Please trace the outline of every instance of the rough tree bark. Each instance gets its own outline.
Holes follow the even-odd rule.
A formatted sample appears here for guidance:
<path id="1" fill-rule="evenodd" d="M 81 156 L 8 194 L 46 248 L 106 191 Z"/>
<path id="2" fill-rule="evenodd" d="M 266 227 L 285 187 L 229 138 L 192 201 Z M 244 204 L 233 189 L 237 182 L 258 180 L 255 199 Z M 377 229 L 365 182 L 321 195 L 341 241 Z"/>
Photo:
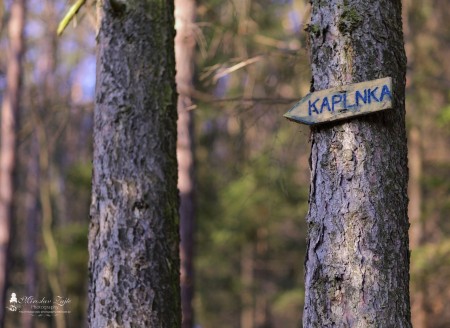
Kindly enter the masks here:
<path id="1" fill-rule="evenodd" d="M 194 116 L 192 110 L 191 91 L 192 87 L 194 55 L 195 47 L 194 22 L 196 5 L 194 0 L 175 0 L 176 37 L 175 42 L 176 66 L 176 78 L 178 95 L 178 135 L 177 148 L 178 170 L 178 186 L 180 193 L 180 234 L 181 240 L 180 244 L 181 278 L 180 282 L 181 288 L 182 322 L 182 328 L 190 328 L 194 326 L 194 312 L 192 303 L 194 294 L 194 268 L 193 264 L 194 248 L 195 212 L 194 142 Z"/>
<path id="2" fill-rule="evenodd" d="M 341 123 L 329 124 L 311 129 L 311 171 L 310 206 L 307 218 L 309 234 L 305 278 L 306 293 L 303 321 L 304 327 L 410 327 L 408 226 L 407 209 L 407 184 L 408 180 L 404 98 L 406 59 L 404 52 L 400 0 L 377 0 L 373 1 L 353 0 L 333 0 L 329 1 L 313 1 L 311 22 L 308 28 L 310 35 L 312 76 L 312 91 L 391 76 L 393 80 L 394 109 Z"/>
<path id="3" fill-rule="evenodd" d="M 98 38 L 96 104 L 94 115 L 94 137 L 93 182 L 89 239 L 90 264 L 89 311 L 89 327 L 180 327 L 181 321 L 179 275 L 179 239 L 176 146 L 176 123 L 177 119 L 175 81 L 174 32 L 174 10 L 173 1 L 159 0 L 131 0 L 127 1 L 109 0 L 99 2 L 99 24 Z"/>
<path id="4" fill-rule="evenodd" d="M 8 54 L 8 64 L 6 80 L 6 86 L 3 96 L 1 114 L 1 133 L 0 156 L 0 298 L 0 304 L 4 305 L 6 296 L 9 246 L 11 232 L 11 227 L 14 185 L 14 171 L 16 159 L 16 134 L 18 130 L 19 104 L 22 70 L 22 60 L 24 49 L 23 33 L 25 21 L 25 12 L 26 4 L 25 0 L 14 0 L 11 4 L 8 26 L 9 47 Z M 5 306 L 0 306 L 0 326 L 3 326 L 5 311 Z"/>

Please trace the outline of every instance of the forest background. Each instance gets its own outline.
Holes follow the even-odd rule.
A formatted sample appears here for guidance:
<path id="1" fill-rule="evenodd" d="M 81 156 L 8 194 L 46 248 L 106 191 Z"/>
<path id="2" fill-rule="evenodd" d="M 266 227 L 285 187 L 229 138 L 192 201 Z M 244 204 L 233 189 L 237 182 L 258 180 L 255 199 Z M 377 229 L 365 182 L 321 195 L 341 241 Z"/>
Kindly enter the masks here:
<path id="1" fill-rule="evenodd" d="M 310 4 L 303 0 L 204 0 L 196 3 L 196 19 L 190 28 L 196 43 L 194 84 L 189 92 L 192 99 L 190 110 L 195 122 L 196 194 L 195 255 L 195 289 L 194 308 L 198 327 L 233 327 L 250 328 L 299 326 L 303 305 L 303 261 L 306 249 L 306 227 L 304 219 L 308 208 L 309 174 L 309 128 L 286 121 L 282 116 L 293 104 L 308 93 L 310 86 L 309 49 L 305 30 L 309 20 Z M 86 327 L 87 287 L 87 241 L 91 180 L 92 137 L 95 76 L 95 4 L 88 1 L 61 37 L 56 37 L 56 27 L 70 4 L 65 0 L 28 0 L 25 30 L 25 53 L 23 67 L 18 160 L 8 294 L 43 296 L 50 298 L 58 292 L 71 299 L 70 313 L 60 320 L 7 313 L 5 327 Z M 407 119 L 410 177 L 409 193 L 410 203 L 411 293 L 414 327 L 450 327 L 450 90 L 450 8 L 446 0 L 403 0 L 403 24 L 408 61 L 407 80 Z M 0 98 L 6 86 L 5 73 L 8 68 L 6 23 L 11 1 L 2 1 L 0 9 Z"/>

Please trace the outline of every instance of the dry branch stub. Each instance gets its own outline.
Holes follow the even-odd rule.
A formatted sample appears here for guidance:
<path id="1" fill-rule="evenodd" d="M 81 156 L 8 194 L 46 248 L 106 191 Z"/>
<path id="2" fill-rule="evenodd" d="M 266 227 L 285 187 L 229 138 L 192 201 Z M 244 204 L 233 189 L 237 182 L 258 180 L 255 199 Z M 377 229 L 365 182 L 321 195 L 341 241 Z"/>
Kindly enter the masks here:
<path id="1" fill-rule="evenodd" d="M 309 125 L 313 125 L 350 118 L 356 116 L 364 115 L 392 108 L 392 81 L 391 77 L 387 77 L 380 79 L 353 84 L 345 85 L 308 94 L 291 108 L 291 109 L 283 116 L 292 121 Z"/>

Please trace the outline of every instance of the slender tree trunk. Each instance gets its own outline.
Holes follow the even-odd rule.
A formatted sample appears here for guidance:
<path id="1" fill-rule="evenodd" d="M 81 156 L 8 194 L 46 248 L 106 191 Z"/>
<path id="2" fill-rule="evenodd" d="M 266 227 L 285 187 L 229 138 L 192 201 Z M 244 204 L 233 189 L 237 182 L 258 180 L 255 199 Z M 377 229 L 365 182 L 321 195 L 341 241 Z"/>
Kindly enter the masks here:
<path id="1" fill-rule="evenodd" d="M 422 130 L 423 119 L 422 118 L 420 107 L 410 102 L 408 110 L 409 115 L 412 125 L 409 130 L 408 137 L 408 148 L 409 152 L 408 156 L 409 170 L 408 194 L 409 200 L 408 213 L 411 226 L 409 233 L 411 253 L 424 244 L 425 228 L 422 219 L 422 186 L 421 182 L 423 165 L 422 160 L 423 155 L 422 144 L 423 135 Z M 412 323 L 414 328 L 427 328 L 427 322 L 426 299 L 427 301 L 425 282 L 423 278 L 419 278 L 416 286 L 411 286 L 411 309 Z M 415 34 L 411 29 L 412 27 L 409 20 L 410 14 L 415 9 L 412 1 L 408 0 L 403 0 L 403 27 L 405 38 L 405 46 L 411 50 L 407 57 L 414 62 L 414 58 L 410 58 L 416 53 L 412 49 L 419 47 Z M 413 90 L 414 82 L 410 76 L 410 82 L 409 87 Z"/>
<path id="2" fill-rule="evenodd" d="M 0 171 L 0 291 L 1 299 L 0 304 L 5 305 L 5 301 L 7 284 L 8 260 L 9 246 L 11 231 L 12 210 L 14 187 L 14 170 L 16 159 L 16 134 L 18 130 L 19 104 L 22 70 L 22 58 L 24 50 L 23 32 L 25 21 L 25 0 L 14 0 L 11 5 L 11 11 L 8 26 L 9 43 L 7 77 L 6 80 L 7 84 L 3 97 L 1 115 Z M 0 326 L 3 326 L 5 311 L 5 306 L 0 306 Z"/>
<path id="3" fill-rule="evenodd" d="M 267 254 L 268 250 L 268 241 L 269 233 L 267 227 L 262 227 L 257 229 L 256 237 L 255 262 L 255 279 L 257 283 L 254 290 L 255 306 L 255 327 L 262 328 L 272 327 L 270 311 L 270 303 L 269 296 L 267 292 L 270 288 L 268 288 L 270 284 L 266 277 L 270 274 L 266 266 L 260 264 L 265 262 L 268 258 Z"/>
<path id="4" fill-rule="evenodd" d="M 254 251 L 252 243 L 247 243 L 242 246 L 241 255 L 241 263 L 240 267 L 241 271 L 240 277 L 242 288 L 240 292 L 241 301 L 240 328 L 255 328 L 254 307 L 254 300 L 252 291 L 254 283 Z"/>
<path id="5" fill-rule="evenodd" d="M 174 10 L 173 1 L 159 0 L 130 0 L 126 2 L 117 0 L 106 0 L 99 3 L 99 28 L 98 35 L 96 104 L 94 115 L 94 137 L 93 182 L 89 239 L 90 264 L 89 312 L 89 327 L 181 327 L 179 272 L 179 240 L 176 144 L 176 105 L 174 39 Z"/>
<path id="6" fill-rule="evenodd" d="M 45 0 L 44 15 L 46 22 L 45 36 L 42 41 L 42 52 L 39 59 L 40 65 L 39 69 L 40 79 L 40 95 L 38 108 L 35 108 L 33 113 L 35 130 L 39 146 L 39 198 L 41 207 L 42 227 L 42 236 L 48 261 L 46 269 L 47 277 L 51 291 L 53 296 L 63 295 L 63 289 L 60 282 L 59 271 L 59 254 L 57 245 L 54 234 L 55 219 L 56 217 L 52 204 L 53 204 L 51 168 L 52 154 L 52 144 L 50 134 L 51 130 L 47 129 L 46 118 L 52 115 L 53 107 L 56 97 L 57 84 L 55 76 L 57 59 L 57 42 L 56 38 L 57 20 L 55 10 L 55 0 Z M 57 328 L 66 328 L 65 315 L 58 315 L 53 318 Z"/>
<path id="7" fill-rule="evenodd" d="M 38 142 L 34 134 L 30 143 L 29 156 L 27 160 L 26 196 L 25 201 L 26 212 L 25 213 L 26 221 L 24 229 L 25 235 L 24 241 L 25 267 L 25 288 L 27 296 L 37 296 L 38 271 L 37 258 L 38 250 L 39 216 L 38 196 L 39 194 L 39 164 L 38 159 L 39 155 L 38 146 Z M 21 320 L 22 320 L 22 328 L 34 328 L 34 316 L 30 313 L 23 311 Z"/>
<path id="8" fill-rule="evenodd" d="M 194 29 L 195 5 L 195 0 L 175 0 L 176 37 L 175 42 L 176 64 L 176 78 L 178 93 L 178 121 L 177 128 L 178 134 L 177 149 L 178 171 L 178 186 L 180 193 L 180 232 L 181 288 L 182 328 L 192 328 L 194 324 L 194 314 L 193 303 L 194 291 L 194 267 L 193 263 L 194 251 L 195 213 L 194 140 L 194 116 L 192 110 L 191 92 L 192 86 L 195 43 Z"/>
<path id="9" fill-rule="evenodd" d="M 307 217 L 309 238 L 306 262 L 305 283 L 306 292 L 303 322 L 305 327 L 410 327 L 408 226 L 407 207 L 407 183 L 408 179 L 404 97 L 406 62 L 403 43 L 400 1 L 377 0 L 373 1 L 353 0 L 313 1 L 311 22 L 309 26 L 313 82 L 312 90 L 320 90 L 345 84 L 360 82 L 390 76 L 393 81 L 393 108 L 387 111 L 342 123 L 330 124 L 312 129 L 310 208 Z"/>
<path id="10" fill-rule="evenodd" d="M 421 185 L 422 171 L 422 135 L 420 126 L 413 125 L 409 132 L 409 159 L 410 177 L 408 190 L 409 202 L 408 212 L 411 224 L 410 233 L 410 246 L 413 253 L 419 247 L 423 245 L 424 235 L 424 226 L 422 220 L 422 189 Z M 412 322 L 414 328 L 427 328 L 426 295 L 426 289 L 425 282 L 421 278 L 415 289 L 412 290 L 411 301 Z"/>

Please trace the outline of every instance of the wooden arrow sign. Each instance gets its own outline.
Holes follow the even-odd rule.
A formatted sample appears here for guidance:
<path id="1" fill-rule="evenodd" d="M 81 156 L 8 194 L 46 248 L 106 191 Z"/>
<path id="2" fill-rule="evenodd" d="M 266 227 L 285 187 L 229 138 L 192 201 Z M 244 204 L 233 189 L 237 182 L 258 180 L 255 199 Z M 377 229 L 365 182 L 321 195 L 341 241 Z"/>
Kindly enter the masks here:
<path id="1" fill-rule="evenodd" d="M 304 124 L 313 125 L 347 118 L 355 116 L 364 115 L 387 109 L 392 108 L 392 80 L 389 76 L 381 79 L 348 85 L 341 86 L 308 94 L 288 111 L 284 116 L 290 120 Z"/>

